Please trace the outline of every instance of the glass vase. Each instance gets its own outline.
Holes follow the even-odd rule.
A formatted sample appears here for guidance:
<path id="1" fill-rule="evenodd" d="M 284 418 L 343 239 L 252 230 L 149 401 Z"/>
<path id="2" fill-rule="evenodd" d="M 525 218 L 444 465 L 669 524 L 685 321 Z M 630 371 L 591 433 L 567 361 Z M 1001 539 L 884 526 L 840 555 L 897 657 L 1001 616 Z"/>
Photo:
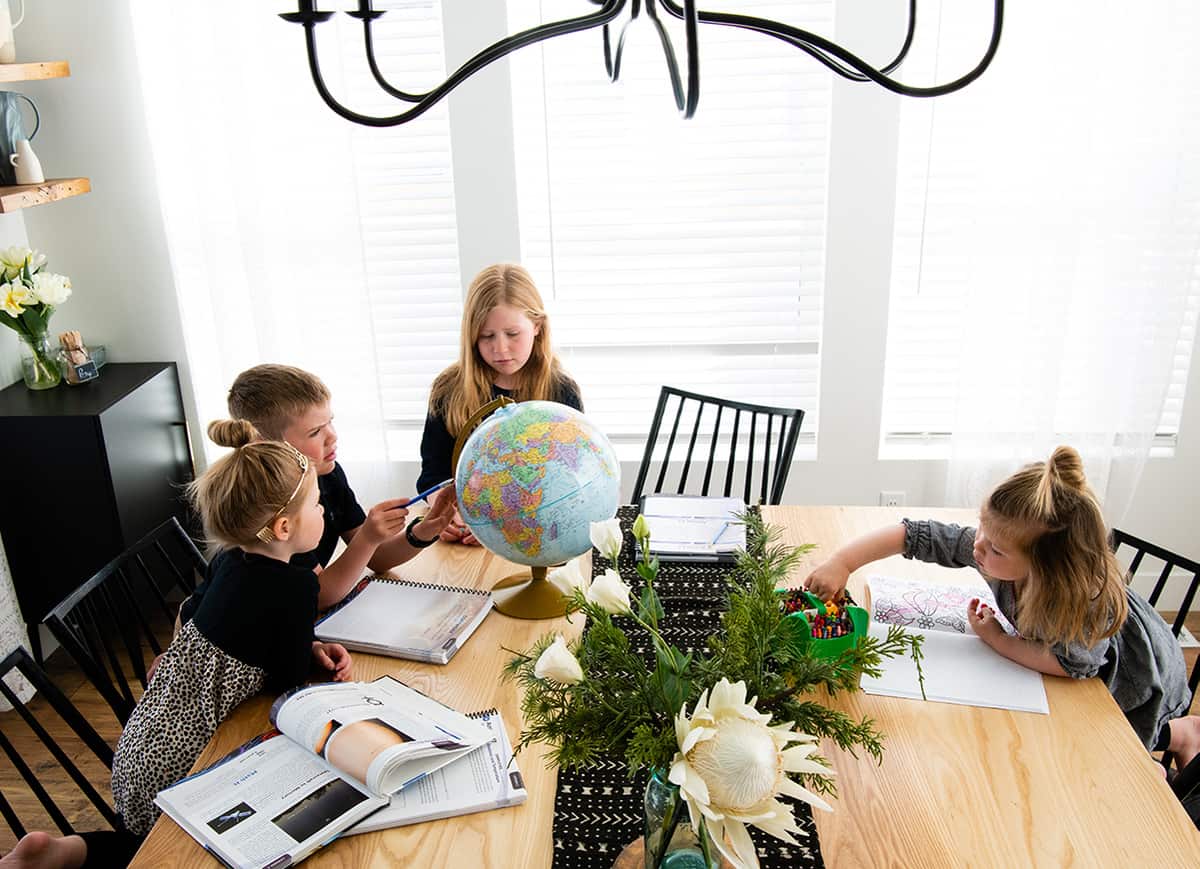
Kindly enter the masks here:
<path id="1" fill-rule="evenodd" d="M 51 351 L 47 335 L 43 333 L 32 335 L 19 333 L 23 379 L 28 389 L 41 390 L 57 386 L 61 381 L 61 373 L 56 360 L 56 354 Z"/>
<path id="2" fill-rule="evenodd" d="M 702 821 L 700 831 L 693 829 L 687 807 L 682 798 L 679 787 L 669 782 L 666 770 L 653 770 L 647 784 L 644 799 L 644 819 L 645 869 L 719 869 L 719 854 L 709 840 Z"/>

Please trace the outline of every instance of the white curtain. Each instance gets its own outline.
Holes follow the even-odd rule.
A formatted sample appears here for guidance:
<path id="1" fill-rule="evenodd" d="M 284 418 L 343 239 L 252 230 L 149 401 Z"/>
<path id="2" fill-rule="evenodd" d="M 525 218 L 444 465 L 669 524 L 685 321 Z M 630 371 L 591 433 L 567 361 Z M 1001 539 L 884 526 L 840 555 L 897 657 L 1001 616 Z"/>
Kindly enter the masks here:
<path id="1" fill-rule="evenodd" d="M 1190 333 L 1197 297 L 1197 254 L 1200 249 L 1200 51 L 1200 10 L 1191 2 L 1152 0 L 1139 4 L 1045 1 L 1034 4 L 1010 4 L 998 59 L 981 80 L 956 95 L 902 109 L 902 140 L 915 164 L 901 165 L 898 210 L 918 203 L 921 229 L 917 292 L 950 293 L 957 314 L 942 373 L 956 381 L 946 504 L 972 506 L 1021 463 L 1046 458 L 1060 442 L 1079 448 L 1110 523 L 1119 523 L 1129 505 L 1161 419 L 1180 337 Z M 944 70 L 963 68 L 985 28 L 965 10 L 947 4 L 939 14 L 940 43 L 932 63 Z"/>
<path id="2" fill-rule="evenodd" d="M 226 416 L 225 395 L 236 373 L 262 361 L 293 364 L 318 374 L 329 387 L 340 441 L 339 457 L 363 506 L 397 495 L 395 463 L 388 461 L 389 360 L 396 356 L 416 413 L 423 413 L 424 392 L 434 372 L 451 360 L 440 348 L 426 361 L 419 351 L 429 340 L 421 306 L 440 279 L 442 293 L 459 303 L 450 180 L 428 177 L 420 153 L 435 150 L 448 163 L 448 150 L 412 145 L 446 128 L 445 105 L 407 127 L 379 130 L 357 126 L 335 115 L 319 100 L 307 66 L 302 29 L 257 4 L 226 0 L 187 5 L 131 0 L 149 133 L 201 422 Z M 397 109 L 368 78 L 359 23 L 341 14 L 317 30 L 321 66 L 329 88 L 360 112 L 380 114 Z M 405 84 L 427 87 L 442 78 L 442 42 L 437 7 L 424 3 L 393 11 L 378 46 L 382 56 L 400 56 Z M 425 51 L 409 61 L 395 43 L 414 33 L 401 25 L 408 21 Z M 448 231 L 440 211 L 448 197 L 451 218 Z M 431 207 L 426 190 L 448 191 Z M 448 279 L 437 270 L 444 260 L 455 264 Z M 451 350 L 459 318 L 449 315 Z M 380 154 L 395 164 L 379 169 Z M 417 359 L 429 370 L 413 371 Z M 406 330 L 421 333 L 410 342 Z"/>

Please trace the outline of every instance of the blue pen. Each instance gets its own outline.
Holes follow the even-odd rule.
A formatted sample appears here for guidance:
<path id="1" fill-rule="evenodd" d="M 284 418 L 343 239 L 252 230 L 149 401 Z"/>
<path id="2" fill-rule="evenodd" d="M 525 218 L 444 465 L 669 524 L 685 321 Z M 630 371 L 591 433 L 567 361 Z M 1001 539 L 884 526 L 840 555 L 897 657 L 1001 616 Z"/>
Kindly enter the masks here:
<path id="1" fill-rule="evenodd" d="M 405 506 L 410 506 L 418 501 L 427 500 L 429 496 L 454 483 L 454 479 L 452 478 L 443 481 L 419 493 L 409 500 Z"/>
<path id="2" fill-rule="evenodd" d="M 731 523 L 725 522 L 715 536 L 709 545 L 715 545 L 729 527 Z"/>

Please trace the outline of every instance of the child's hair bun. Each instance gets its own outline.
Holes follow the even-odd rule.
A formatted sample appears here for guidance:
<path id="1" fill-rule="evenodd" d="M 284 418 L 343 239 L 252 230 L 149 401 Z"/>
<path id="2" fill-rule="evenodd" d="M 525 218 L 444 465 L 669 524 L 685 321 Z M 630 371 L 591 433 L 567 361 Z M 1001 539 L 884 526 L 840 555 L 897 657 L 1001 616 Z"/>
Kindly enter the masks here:
<path id="1" fill-rule="evenodd" d="M 1082 458 L 1075 448 L 1068 446 L 1059 446 L 1053 452 L 1047 464 L 1048 473 L 1056 477 L 1060 484 L 1071 490 L 1078 491 L 1084 489 L 1087 485 Z"/>
<path id="2" fill-rule="evenodd" d="M 259 439 L 259 434 L 252 424 L 245 420 L 222 419 L 211 422 L 208 427 L 208 434 L 211 440 L 220 446 L 238 448 Z"/>

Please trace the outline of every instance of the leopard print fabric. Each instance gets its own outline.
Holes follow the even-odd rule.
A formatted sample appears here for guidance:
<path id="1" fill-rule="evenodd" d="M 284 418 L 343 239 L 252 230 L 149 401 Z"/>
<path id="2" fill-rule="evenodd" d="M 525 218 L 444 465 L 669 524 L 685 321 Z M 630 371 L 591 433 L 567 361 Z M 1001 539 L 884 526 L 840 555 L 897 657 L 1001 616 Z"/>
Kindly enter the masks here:
<path id="1" fill-rule="evenodd" d="M 148 833 L 161 811 L 152 802 L 159 791 L 186 776 L 222 721 L 242 701 L 258 693 L 263 686 L 266 671 L 240 661 L 215 646 L 189 621 L 168 647 L 146 691 L 125 726 L 116 749 L 112 771 L 112 790 L 115 806 L 127 829 L 140 836 Z"/>

